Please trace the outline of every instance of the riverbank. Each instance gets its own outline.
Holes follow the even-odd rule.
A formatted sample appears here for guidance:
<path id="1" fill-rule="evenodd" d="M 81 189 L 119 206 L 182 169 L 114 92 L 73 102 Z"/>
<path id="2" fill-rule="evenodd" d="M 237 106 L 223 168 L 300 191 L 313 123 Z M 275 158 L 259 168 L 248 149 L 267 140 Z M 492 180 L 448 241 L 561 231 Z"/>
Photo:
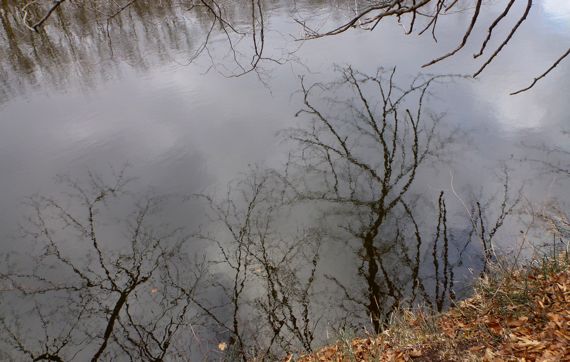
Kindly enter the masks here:
<path id="1" fill-rule="evenodd" d="M 506 267 L 494 266 L 487 275 L 479 281 L 471 298 L 459 302 L 447 312 L 439 315 L 430 315 L 419 312 L 403 312 L 383 334 L 366 338 L 340 340 L 334 345 L 326 347 L 313 354 L 294 359 L 291 355 L 289 361 L 309 362 L 324 361 L 570 361 L 570 261 L 568 253 L 555 258 L 537 259 L 522 267 Z"/>

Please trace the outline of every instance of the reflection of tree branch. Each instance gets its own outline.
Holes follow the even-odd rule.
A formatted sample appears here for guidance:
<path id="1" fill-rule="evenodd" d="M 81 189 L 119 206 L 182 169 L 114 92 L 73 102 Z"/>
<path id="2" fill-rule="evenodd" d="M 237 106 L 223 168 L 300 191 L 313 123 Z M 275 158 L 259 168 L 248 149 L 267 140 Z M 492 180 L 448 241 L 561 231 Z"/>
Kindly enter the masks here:
<path id="1" fill-rule="evenodd" d="M 83 359 L 95 361 L 123 355 L 132 359 L 163 360 L 172 349 L 174 337 L 186 324 L 185 319 L 189 317 L 190 300 L 172 286 L 185 284 L 173 270 L 187 265 L 179 250 L 188 240 L 179 229 L 162 230 L 149 224 L 150 215 L 160 208 L 161 198 L 151 197 L 138 204 L 136 211 L 127 222 L 127 234 L 123 240 L 116 238 L 110 243 L 107 234 L 101 230 L 102 220 L 101 211 L 115 198 L 123 194 L 128 180 L 120 172 L 115 181 L 109 184 L 94 174 L 89 174 L 89 188 L 78 182 L 66 179 L 72 191 L 69 196 L 75 205 L 65 205 L 55 199 L 40 197 L 32 199 L 30 205 L 34 211 L 25 232 L 44 246 L 43 252 L 28 264 L 9 266 L 7 272 L 0 271 L 0 278 L 10 281 L 12 297 L 21 302 L 14 309 L 13 324 L 17 329 L 20 323 L 33 323 L 37 318 L 43 328 L 44 342 L 34 343 L 35 336 L 17 333 L 4 317 L 1 321 L 13 348 L 37 360 L 69 360 L 78 355 Z M 71 236 L 79 247 L 74 251 L 63 243 Z M 28 301 L 35 306 L 33 314 L 22 314 Z M 31 268 L 30 272 L 11 271 L 16 268 Z M 197 282 L 187 287 L 189 295 L 197 286 Z"/>
<path id="2" fill-rule="evenodd" d="M 417 290 L 418 288 L 424 301 L 433 309 L 433 305 L 431 299 L 426 291 L 424 284 L 420 279 L 421 251 L 422 243 L 422 238 L 417 221 L 410 207 L 403 201 L 401 201 L 403 207 L 411 223 L 414 227 L 414 235 L 416 240 L 415 257 L 413 261 L 408 254 L 408 248 L 405 242 L 398 243 L 402 249 L 402 253 L 404 260 L 404 264 L 410 267 L 412 272 L 411 279 L 412 279 L 411 304 L 415 303 Z"/>
<path id="3" fill-rule="evenodd" d="M 38 32 L 40 27 L 47 21 L 54 11 L 56 11 L 58 7 L 62 5 L 66 0 L 55 0 L 53 5 L 49 8 L 43 17 L 36 23 L 32 26 L 32 29 L 37 32 Z"/>
<path id="4" fill-rule="evenodd" d="M 484 262 L 483 273 L 487 272 L 489 264 L 492 261 L 496 259 L 496 251 L 494 245 L 494 237 L 503 225 L 505 221 L 514 211 L 520 202 L 521 198 L 521 190 L 518 191 L 517 195 L 513 198 L 510 194 L 510 182 L 508 169 L 505 167 L 503 170 L 504 175 L 502 196 L 499 208 L 499 213 L 496 218 L 490 229 L 486 230 L 489 225 L 486 225 L 487 221 L 486 217 L 484 214 L 484 208 L 479 201 L 475 202 L 476 218 L 472 220 L 473 229 L 479 233 L 479 238 L 483 246 L 484 258 Z"/>
<path id="5" fill-rule="evenodd" d="M 428 297 L 420 278 L 420 247 L 422 239 L 418 225 L 404 199 L 411 189 L 419 168 L 443 146 L 445 138 L 437 138 L 436 126 L 440 117 L 434 116 L 427 120 L 424 114 L 424 105 L 431 85 L 441 77 L 416 78 L 408 88 L 400 88 L 394 82 L 394 70 L 386 77 L 380 72 L 374 76 L 363 75 L 349 67 L 342 70 L 342 77 L 339 82 L 328 85 L 315 85 L 308 87 L 301 83 L 305 107 L 299 114 L 311 115 L 313 122 L 310 127 L 289 130 L 288 136 L 299 145 L 298 165 L 300 173 L 304 174 L 304 181 L 291 188 L 299 200 L 318 200 L 342 207 L 352 206 L 354 210 L 346 210 L 358 218 L 345 228 L 351 233 L 358 258 L 362 263 L 357 274 L 362 280 L 364 295 L 343 284 L 333 276 L 328 277 L 352 303 L 365 306 L 366 313 L 372 322 L 375 331 L 380 331 L 390 313 L 400 306 L 406 295 L 409 281 L 414 300 L 418 289 L 422 297 Z M 334 100 L 348 109 L 332 110 L 317 106 L 313 93 L 317 88 L 333 92 L 344 87 L 349 88 L 356 97 L 345 102 Z M 401 247 L 403 255 L 398 255 L 398 249 L 394 246 L 407 242 L 402 229 L 391 230 L 398 213 L 403 213 L 415 227 L 415 237 L 417 252 L 415 262 L 408 256 L 407 245 Z M 441 305 L 451 283 L 449 265 L 444 263 L 444 292 L 437 295 L 437 305 Z M 411 275 L 396 273 L 391 269 L 392 258 L 401 259 L 409 266 Z M 312 178 L 325 181 L 310 188 Z M 447 236 L 443 246 L 447 248 Z M 442 257 L 449 257 L 446 251 Z M 404 106 L 412 108 L 399 109 Z"/>
<path id="6" fill-rule="evenodd" d="M 370 31 L 374 30 L 381 21 L 390 18 L 396 18 L 400 23 L 407 14 L 409 18 L 409 25 L 406 31 L 406 35 L 412 34 L 418 18 L 426 18 L 426 25 L 416 32 L 420 35 L 430 29 L 433 39 L 437 42 L 435 35 L 438 20 L 441 16 L 446 15 L 460 3 L 458 0 L 416 0 L 412 1 L 404 0 L 376 0 L 363 10 L 358 12 L 348 20 L 330 30 L 322 32 L 313 29 L 303 19 L 294 19 L 297 23 L 301 25 L 306 34 L 305 39 L 313 39 L 338 35 L 356 27 Z M 426 63 L 421 67 L 427 67 L 440 62 L 455 55 L 463 49 L 473 34 L 475 28 L 480 19 L 484 4 L 483 0 L 475 0 L 474 9 L 467 28 L 464 32 L 460 42 L 454 49 Z M 533 4 L 533 0 L 526 0 L 525 10 L 508 32 L 497 48 L 472 76 L 477 77 L 498 55 L 511 40 L 522 24 L 527 18 Z M 509 0 L 503 11 L 493 19 L 490 25 L 486 28 L 487 33 L 483 40 L 478 52 L 474 55 L 474 59 L 482 56 L 494 34 L 496 28 L 509 14 L 513 13 L 515 0 Z M 526 91 L 533 87 L 539 80 L 543 78 L 564 59 L 568 56 L 569 50 L 561 57 L 546 71 L 534 80 L 531 85 L 518 91 L 511 93 L 513 95 Z"/>
<path id="7" fill-rule="evenodd" d="M 237 185 L 230 188 L 224 200 L 218 201 L 208 195 L 201 195 L 212 211 L 214 221 L 224 228 L 222 235 L 201 234 L 200 238 L 211 241 L 217 246 L 219 258 L 214 265 L 227 275 L 227 281 L 221 281 L 212 288 L 224 294 L 224 308 L 218 308 L 209 301 L 198 302 L 199 306 L 213 323 L 230 333 L 229 339 L 230 349 L 239 359 L 258 358 L 273 358 L 291 350 L 300 348 L 311 352 L 314 338 L 314 328 L 311 291 L 315 282 L 319 255 L 318 241 L 319 235 L 309 231 L 303 232 L 299 237 L 283 238 L 276 232 L 277 214 L 281 207 L 277 197 L 280 193 L 273 180 L 267 175 L 254 173 Z M 259 355 L 250 355 L 257 350 Z"/>
<path id="8" fill-rule="evenodd" d="M 258 67 L 261 62 L 268 61 L 281 64 L 284 60 L 266 56 L 266 15 L 262 0 L 242 0 L 237 5 L 214 0 L 197 0 L 191 2 L 184 10 L 188 12 L 193 12 L 197 20 L 202 22 L 203 29 L 193 29 L 191 35 L 196 44 L 189 54 L 187 64 L 191 63 L 203 54 L 211 58 L 211 69 L 215 69 L 221 74 L 227 77 L 236 77 L 255 72 L 261 77 Z M 104 41 L 108 44 L 110 54 L 113 58 L 115 51 L 113 47 L 114 39 L 113 35 L 114 25 L 121 27 L 125 19 L 121 15 L 134 4 L 144 4 L 136 7 L 137 16 L 141 17 L 157 8 L 173 8 L 181 5 L 174 1 L 159 2 L 132 0 L 123 2 L 108 2 L 102 6 L 98 4 L 92 6 L 87 2 L 73 2 L 74 7 L 68 10 L 79 13 L 78 19 L 93 18 L 92 22 L 77 21 L 77 25 L 84 31 L 98 32 L 102 28 L 102 33 L 105 37 Z M 39 32 L 46 21 L 63 8 L 59 8 L 66 0 L 59 0 L 49 7 L 40 1 L 31 1 L 25 4 L 21 9 L 25 26 L 34 31 Z M 238 9 L 243 6 L 250 7 L 251 20 L 238 26 L 233 23 L 232 15 L 229 10 Z M 224 50 L 224 46 L 211 47 L 211 42 L 217 35 L 221 36 L 227 47 L 225 54 L 214 54 L 213 50 Z M 41 19 L 34 25 L 28 24 L 36 18 L 37 14 L 41 14 Z M 145 28 L 150 19 L 141 19 Z M 225 60 L 231 60 L 233 65 L 226 67 Z M 15 5 L 10 10 L 17 11 Z M 19 41 L 25 42 L 29 39 L 21 39 Z M 88 27 L 94 23 L 97 27 Z M 51 36 L 45 32 L 42 36 Z M 129 43 L 136 39 L 128 39 Z M 66 26 L 62 21 L 59 25 Z M 87 14 L 90 10 L 94 14 Z M 73 41 L 68 37 L 69 43 Z M 161 11 L 160 16 L 165 16 Z"/>
<path id="9" fill-rule="evenodd" d="M 137 0 L 132 0 L 121 6 L 120 5 L 119 9 L 107 18 L 107 22 L 108 22 L 117 16 L 126 9 L 130 6 L 134 4 Z"/>

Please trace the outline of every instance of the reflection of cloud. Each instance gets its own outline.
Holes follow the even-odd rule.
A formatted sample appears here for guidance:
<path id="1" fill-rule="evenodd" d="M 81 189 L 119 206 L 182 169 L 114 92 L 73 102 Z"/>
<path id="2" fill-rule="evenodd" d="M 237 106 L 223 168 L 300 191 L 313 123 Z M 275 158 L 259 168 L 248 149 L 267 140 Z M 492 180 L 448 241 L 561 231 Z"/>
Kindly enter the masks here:
<path id="1" fill-rule="evenodd" d="M 537 101 L 529 100 L 532 96 L 526 97 L 514 97 L 507 94 L 499 94 L 496 99 L 495 108 L 497 120 L 501 122 L 505 126 L 507 126 L 510 130 L 539 127 L 543 124 L 546 114 L 546 106 Z"/>
<path id="2" fill-rule="evenodd" d="M 542 0 L 542 6 L 546 14 L 553 19 L 561 23 L 565 23 L 570 26 L 570 1 L 566 0 Z"/>

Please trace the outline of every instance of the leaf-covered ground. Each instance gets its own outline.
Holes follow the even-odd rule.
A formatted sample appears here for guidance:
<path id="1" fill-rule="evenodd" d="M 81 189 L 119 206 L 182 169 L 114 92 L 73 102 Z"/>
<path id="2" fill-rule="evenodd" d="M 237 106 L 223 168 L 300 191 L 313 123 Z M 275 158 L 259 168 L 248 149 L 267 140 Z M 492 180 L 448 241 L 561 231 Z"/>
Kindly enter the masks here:
<path id="1" fill-rule="evenodd" d="M 488 274 L 496 277 L 486 277 L 481 280 L 473 297 L 459 303 L 444 314 L 433 316 L 420 313 L 404 312 L 394 325 L 379 336 L 342 341 L 296 360 L 302 362 L 331 361 L 570 361 L 570 271 L 568 255 L 559 258 L 536 261 L 524 268 L 512 269 L 498 269 Z M 287 359 L 293 361 L 293 355 Z"/>

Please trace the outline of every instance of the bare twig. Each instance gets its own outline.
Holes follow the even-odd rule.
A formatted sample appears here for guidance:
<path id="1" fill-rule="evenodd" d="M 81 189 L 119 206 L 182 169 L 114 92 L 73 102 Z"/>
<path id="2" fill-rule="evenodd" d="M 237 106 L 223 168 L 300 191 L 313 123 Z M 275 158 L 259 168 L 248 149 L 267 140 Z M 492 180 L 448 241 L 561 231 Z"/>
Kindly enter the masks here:
<path id="1" fill-rule="evenodd" d="M 535 84 L 546 76 L 558 66 L 564 59 L 570 55 L 570 48 L 561 56 L 543 73 L 537 77 L 532 81 L 530 85 L 517 91 L 511 93 L 511 95 L 514 95 L 519 94 L 528 90 L 535 86 Z"/>

